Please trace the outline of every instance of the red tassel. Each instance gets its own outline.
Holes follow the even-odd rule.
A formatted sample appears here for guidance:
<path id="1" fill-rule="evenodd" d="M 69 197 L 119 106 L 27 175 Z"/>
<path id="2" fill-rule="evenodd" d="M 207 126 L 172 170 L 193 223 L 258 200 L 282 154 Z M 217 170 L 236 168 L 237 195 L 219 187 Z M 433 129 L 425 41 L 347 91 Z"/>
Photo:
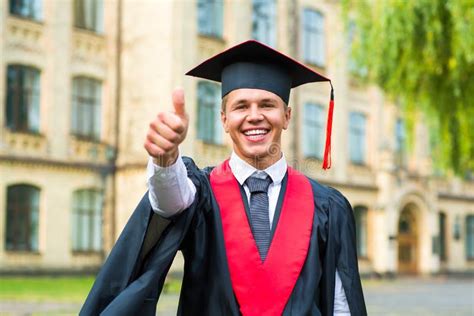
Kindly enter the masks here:
<path id="1" fill-rule="evenodd" d="M 331 168 L 331 143 L 332 123 L 333 119 L 334 101 L 334 90 L 331 83 L 331 96 L 329 104 L 328 113 L 327 124 L 326 137 L 326 141 L 324 155 L 323 164 L 322 168 L 325 170 Z"/>

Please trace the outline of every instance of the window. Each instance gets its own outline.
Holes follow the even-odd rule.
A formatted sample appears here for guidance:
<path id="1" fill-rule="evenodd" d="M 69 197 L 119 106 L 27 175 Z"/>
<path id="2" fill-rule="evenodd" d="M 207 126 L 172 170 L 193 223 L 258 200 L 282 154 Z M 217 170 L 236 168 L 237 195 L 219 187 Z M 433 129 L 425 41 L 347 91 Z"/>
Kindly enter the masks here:
<path id="1" fill-rule="evenodd" d="M 72 221 L 72 245 L 73 251 L 100 251 L 102 248 L 102 196 L 100 192 L 92 189 L 87 189 L 83 190 L 74 191 L 73 198 Z"/>
<path id="2" fill-rule="evenodd" d="M 399 166 L 405 165 L 406 160 L 405 153 L 406 140 L 405 125 L 403 120 L 399 119 L 397 119 L 395 129 L 395 147 L 396 161 Z"/>
<path id="3" fill-rule="evenodd" d="M 466 258 L 469 260 L 474 260 L 474 215 L 468 215 L 466 218 Z"/>
<path id="4" fill-rule="evenodd" d="M 197 126 L 198 130 L 198 138 L 205 142 L 217 144 L 222 144 L 223 140 L 222 138 L 223 130 L 220 118 L 220 107 L 221 103 L 220 92 L 220 88 L 218 84 L 207 82 L 198 82 L 198 122 Z"/>
<path id="5" fill-rule="evenodd" d="M 7 127 L 14 131 L 39 133 L 40 85 L 40 74 L 39 70 L 28 66 L 18 65 L 9 65 L 7 69 L 7 92 L 6 119 Z"/>
<path id="6" fill-rule="evenodd" d="M 275 0 L 253 0 L 252 32 L 253 38 L 261 42 L 274 47 L 276 44 L 276 27 L 275 23 L 276 19 L 276 9 Z"/>
<path id="7" fill-rule="evenodd" d="M 73 79 L 72 104 L 72 114 L 71 121 L 72 133 L 77 136 L 92 140 L 100 140 L 101 118 L 101 83 L 97 80 L 85 77 L 77 77 Z"/>
<path id="8" fill-rule="evenodd" d="M 440 261 L 445 262 L 447 258 L 446 247 L 446 236 L 447 238 L 446 229 L 446 214 L 441 212 L 439 214 L 439 249 Z"/>
<path id="9" fill-rule="evenodd" d="M 324 30 L 324 19 L 323 15 L 319 12 L 311 9 L 304 9 L 302 23 L 303 21 L 303 34 L 302 38 L 303 56 L 305 62 L 318 66 L 323 67 L 325 64 L 325 53 Z"/>
<path id="10" fill-rule="evenodd" d="M 308 103 L 304 105 L 303 140 L 303 152 L 305 157 L 321 158 L 323 153 L 323 135 L 324 131 L 323 112 L 323 107 L 312 103 Z"/>
<path id="11" fill-rule="evenodd" d="M 357 252 L 359 257 L 367 257 L 367 249 L 368 235 L 367 230 L 368 232 L 367 221 L 367 208 L 363 206 L 356 206 L 354 209 L 355 222 L 356 226 L 356 234 Z"/>
<path id="12" fill-rule="evenodd" d="M 38 235 L 39 213 L 39 198 L 40 190 L 34 186 L 21 184 L 22 185 L 12 185 L 7 188 L 7 203 L 6 226 L 6 250 L 15 251 L 38 251 Z"/>
<path id="13" fill-rule="evenodd" d="M 366 140 L 366 117 L 362 113 L 353 112 L 350 113 L 349 128 L 349 143 L 350 159 L 352 163 L 357 164 L 365 164 Z"/>
<path id="14" fill-rule="evenodd" d="M 218 37 L 222 37 L 223 27 L 223 0 L 198 0 L 198 30 L 199 34 L 210 36 Z"/>
<path id="15" fill-rule="evenodd" d="M 83 29 L 99 33 L 103 32 L 103 4 L 102 0 L 74 0 L 74 26 Z"/>
<path id="16" fill-rule="evenodd" d="M 41 0 L 10 0 L 10 14 L 19 16 L 35 20 L 41 20 Z"/>

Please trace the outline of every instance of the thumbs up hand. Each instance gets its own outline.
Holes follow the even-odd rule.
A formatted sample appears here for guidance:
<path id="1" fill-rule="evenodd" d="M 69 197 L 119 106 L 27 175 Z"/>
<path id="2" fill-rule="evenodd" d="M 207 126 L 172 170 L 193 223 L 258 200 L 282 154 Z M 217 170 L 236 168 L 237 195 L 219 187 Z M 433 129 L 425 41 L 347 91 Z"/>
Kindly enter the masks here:
<path id="1" fill-rule="evenodd" d="M 154 158 L 155 165 L 156 164 L 163 167 L 171 166 L 176 160 L 179 154 L 178 149 L 179 144 L 182 143 L 186 136 L 189 122 L 188 116 L 185 110 L 185 106 L 184 93 L 183 89 L 179 88 L 173 91 L 172 98 L 174 111 L 168 112 L 160 112 L 156 117 L 149 125 L 148 132 L 145 141 L 144 146 L 149 155 Z"/>

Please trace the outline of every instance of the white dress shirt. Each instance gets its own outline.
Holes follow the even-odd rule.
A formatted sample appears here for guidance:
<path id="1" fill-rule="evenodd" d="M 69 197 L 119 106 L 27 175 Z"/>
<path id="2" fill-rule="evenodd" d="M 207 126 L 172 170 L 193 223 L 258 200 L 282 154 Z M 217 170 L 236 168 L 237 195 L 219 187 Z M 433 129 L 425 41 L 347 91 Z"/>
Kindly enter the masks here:
<path id="1" fill-rule="evenodd" d="M 170 217 L 182 211 L 188 207 L 193 203 L 196 191 L 196 188 L 192 181 L 188 178 L 186 168 L 180 155 L 175 163 L 168 167 L 161 167 L 153 163 L 152 157 L 148 161 L 147 174 L 150 204 L 155 212 L 164 217 Z M 269 205 L 269 219 L 271 228 L 281 187 L 281 183 L 287 170 L 287 164 L 284 155 L 275 163 L 264 170 L 258 170 L 246 162 L 233 152 L 228 163 L 232 172 L 239 183 L 244 189 L 250 202 L 250 192 L 245 182 L 248 177 L 255 173 L 259 174 L 266 173 L 271 177 L 272 181 L 268 189 Z M 336 269 L 335 284 L 334 315 L 341 316 L 351 315 L 349 309 L 344 290 L 339 275 Z"/>

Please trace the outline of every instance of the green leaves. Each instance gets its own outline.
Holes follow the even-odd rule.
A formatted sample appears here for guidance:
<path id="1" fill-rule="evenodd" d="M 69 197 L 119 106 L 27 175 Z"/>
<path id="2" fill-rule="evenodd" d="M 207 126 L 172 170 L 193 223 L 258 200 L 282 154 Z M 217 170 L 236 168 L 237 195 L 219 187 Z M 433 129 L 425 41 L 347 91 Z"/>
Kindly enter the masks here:
<path id="1" fill-rule="evenodd" d="M 474 0 L 418 0 L 414 1 L 396 0 L 343 0 L 342 5 L 348 27 L 355 28 L 352 46 L 352 57 L 357 69 L 365 69 L 366 73 L 360 79 L 378 84 L 391 98 L 401 101 L 406 118 L 416 117 L 416 112 L 422 112 L 433 132 L 434 143 L 433 154 L 440 154 L 432 159 L 445 169 L 451 169 L 460 174 L 474 170 L 474 6 Z"/>

